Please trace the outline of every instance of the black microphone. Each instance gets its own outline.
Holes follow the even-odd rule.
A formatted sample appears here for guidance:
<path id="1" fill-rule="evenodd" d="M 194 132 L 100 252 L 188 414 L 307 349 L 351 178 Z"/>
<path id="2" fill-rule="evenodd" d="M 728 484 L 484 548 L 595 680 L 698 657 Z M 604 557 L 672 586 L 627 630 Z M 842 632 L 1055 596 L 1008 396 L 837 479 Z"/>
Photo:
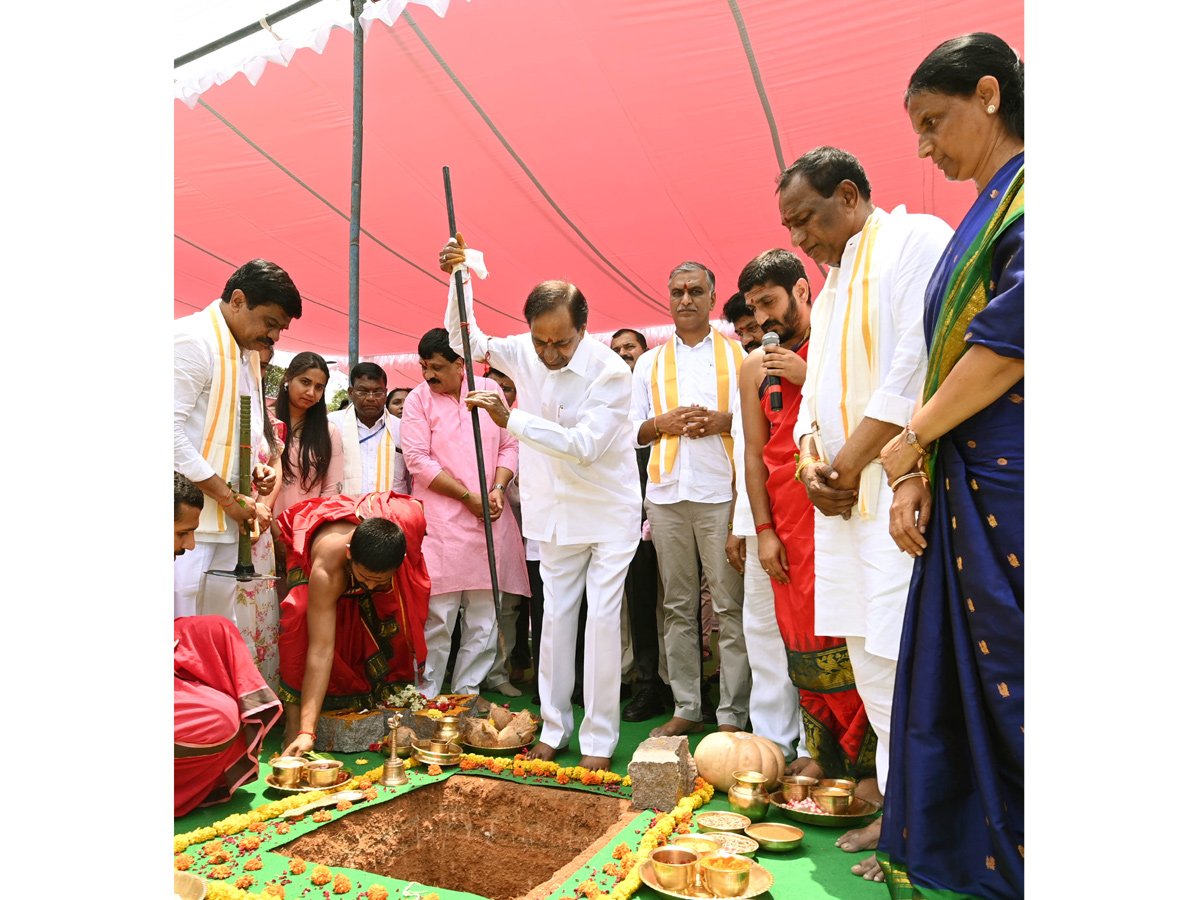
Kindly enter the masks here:
<path id="1" fill-rule="evenodd" d="M 781 411 L 783 406 L 781 384 L 779 377 L 774 375 L 768 375 L 766 380 L 768 385 L 767 390 L 770 402 L 770 410 L 775 411 Z M 780 337 L 774 331 L 769 331 L 763 334 L 762 345 L 764 349 L 770 346 L 780 346 Z"/>

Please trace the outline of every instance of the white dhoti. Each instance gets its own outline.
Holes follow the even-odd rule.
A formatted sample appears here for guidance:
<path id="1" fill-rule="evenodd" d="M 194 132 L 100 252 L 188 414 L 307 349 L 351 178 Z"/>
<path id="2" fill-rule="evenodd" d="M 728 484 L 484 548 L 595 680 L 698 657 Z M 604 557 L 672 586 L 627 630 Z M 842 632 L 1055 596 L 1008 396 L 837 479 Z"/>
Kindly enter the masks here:
<path id="1" fill-rule="evenodd" d="M 789 763 L 797 757 L 797 743 L 803 739 L 798 694 L 789 677 L 786 651 L 775 614 L 775 599 L 770 577 L 759 562 L 757 535 L 746 536 L 746 552 L 742 627 L 746 650 L 752 675 L 749 708 L 754 733 L 777 744 Z"/>
<path id="2" fill-rule="evenodd" d="M 173 567 L 174 583 L 174 616 L 219 615 L 236 624 L 235 605 L 238 583 L 234 577 L 209 576 L 204 573 L 208 570 L 232 571 L 238 563 L 238 542 L 221 543 L 197 540 L 194 550 L 188 551 L 176 560 Z"/>
<path id="3" fill-rule="evenodd" d="M 475 694 L 493 665 L 497 628 L 493 595 L 490 589 L 449 592 L 431 595 L 425 629 L 427 654 L 424 675 L 419 681 L 418 690 L 429 698 L 440 693 L 447 663 L 455 620 L 462 610 L 460 642 L 455 668 L 451 680 L 452 694 Z"/>
<path id="4" fill-rule="evenodd" d="M 874 518 L 863 519 L 856 508 L 849 520 L 816 514 L 814 525 L 815 551 L 815 634 L 846 638 L 857 689 L 878 739 L 876 762 L 881 792 L 886 788 L 893 686 L 906 602 L 914 559 L 897 549 L 889 533 L 889 516 L 893 493 L 884 482 L 880 485 Z"/>
<path id="5" fill-rule="evenodd" d="M 584 717 L 579 729 L 580 752 L 586 756 L 612 757 L 617 746 L 619 725 L 621 656 L 620 613 L 626 573 L 637 548 L 638 540 L 586 544 L 560 545 L 554 540 L 540 544 L 544 602 L 538 680 L 544 722 L 539 741 L 559 750 L 566 746 L 575 727 L 571 699 L 575 675 L 575 650 L 581 600 L 586 588 L 588 603 L 584 645 Z"/>

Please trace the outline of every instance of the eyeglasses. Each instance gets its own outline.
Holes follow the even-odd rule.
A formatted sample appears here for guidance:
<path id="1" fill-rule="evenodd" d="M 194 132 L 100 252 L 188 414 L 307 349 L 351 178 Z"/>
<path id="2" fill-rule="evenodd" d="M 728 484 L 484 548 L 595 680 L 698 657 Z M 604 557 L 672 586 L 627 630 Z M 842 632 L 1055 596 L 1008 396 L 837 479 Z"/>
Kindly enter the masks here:
<path id="1" fill-rule="evenodd" d="M 352 392 L 357 396 L 365 398 L 368 397 L 381 398 L 385 396 L 387 392 L 386 389 L 374 389 L 354 388 Z"/>

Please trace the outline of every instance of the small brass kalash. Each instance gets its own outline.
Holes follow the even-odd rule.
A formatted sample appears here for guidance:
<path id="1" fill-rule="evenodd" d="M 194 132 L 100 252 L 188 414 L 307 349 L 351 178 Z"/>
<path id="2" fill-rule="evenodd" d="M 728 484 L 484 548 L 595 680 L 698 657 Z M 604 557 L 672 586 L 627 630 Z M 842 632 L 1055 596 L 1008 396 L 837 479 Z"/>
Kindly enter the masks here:
<path id="1" fill-rule="evenodd" d="M 387 720 L 387 724 L 391 730 L 390 735 L 390 757 L 384 762 L 384 772 L 379 783 L 386 786 L 399 786 L 409 783 L 404 767 L 406 762 L 397 755 L 397 749 L 399 737 L 400 719 L 398 712 Z"/>

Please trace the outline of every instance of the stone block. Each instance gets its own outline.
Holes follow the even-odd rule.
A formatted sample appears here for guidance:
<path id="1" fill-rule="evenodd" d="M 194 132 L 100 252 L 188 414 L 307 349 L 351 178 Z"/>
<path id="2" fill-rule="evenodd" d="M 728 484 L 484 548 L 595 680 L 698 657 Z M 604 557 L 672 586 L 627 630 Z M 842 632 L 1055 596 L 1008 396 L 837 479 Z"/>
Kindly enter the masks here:
<path id="1" fill-rule="evenodd" d="M 383 741 L 389 730 L 386 723 L 389 713 L 385 711 L 372 711 L 365 713 L 342 711 L 322 712 L 318 720 L 313 750 L 320 752 L 355 753 L 367 750 L 370 744 Z"/>
<path id="2" fill-rule="evenodd" d="M 639 809 L 671 810 L 683 797 L 692 792 L 696 775 L 696 768 L 690 752 L 686 736 L 648 738 L 639 745 L 628 767 L 628 773 L 632 782 L 632 807 Z"/>

